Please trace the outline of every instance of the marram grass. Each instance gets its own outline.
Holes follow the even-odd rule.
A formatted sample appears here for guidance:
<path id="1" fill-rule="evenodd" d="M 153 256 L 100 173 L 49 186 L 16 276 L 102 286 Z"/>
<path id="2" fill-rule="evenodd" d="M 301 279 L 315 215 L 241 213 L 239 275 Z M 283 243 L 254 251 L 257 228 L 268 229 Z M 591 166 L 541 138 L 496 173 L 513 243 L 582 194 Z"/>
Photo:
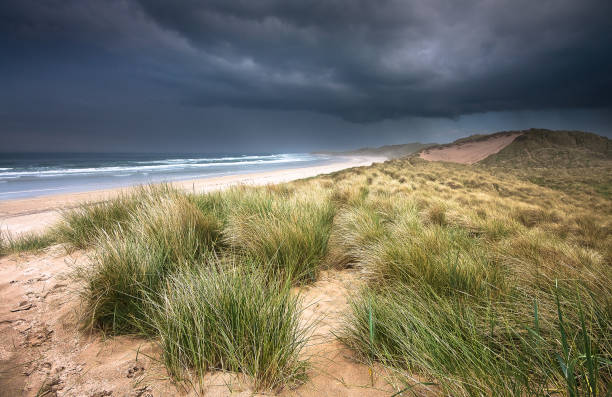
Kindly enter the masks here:
<path id="1" fill-rule="evenodd" d="M 311 194 L 302 194 L 298 196 L 282 196 L 268 190 L 246 191 L 239 203 L 230 210 L 224 233 L 226 242 L 251 260 L 267 265 L 269 272 L 280 278 L 285 278 L 297 283 L 314 282 L 321 268 L 321 262 L 327 251 L 327 246 L 335 210 L 330 200 L 323 195 Z"/>
<path id="2" fill-rule="evenodd" d="M 157 295 L 149 295 L 150 325 L 158 337 L 166 367 L 175 378 L 183 379 L 186 370 L 194 370 L 197 375 L 202 376 L 209 370 L 222 370 L 242 373 L 253 378 L 255 389 L 276 389 L 301 382 L 306 378 L 306 361 L 300 358 L 300 353 L 308 339 L 309 327 L 302 324 L 300 318 L 302 305 L 299 296 L 292 294 L 287 283 L 272 282 L 254 265 L 249 272 L 242 266 L 224 266 L 212 261 L 195 269 L 183 270 L 169 277 L 165 288 Z"/>
<path id="3" fill-rule="evenodd" d="M 355 267 L 367 282 L 365 289 L 353 293 L 340 338 L 366 361 L 378 361 L 391 370 L 406 387 L 425 379 L 435 392 L 451 395 L 603 395 L 612 379 L 612 273 L 612 203 L 607 197 L 571 189 L 568 194 L 531 183 L 528 168 L 519 174 L 479 167 L 425 162 L 416 157 L 342 171 L 273 187 L 239 187 L 208 194 L 185 194 L 166 187 L 140 189 L 136 193 L 66 213 L 52 241 L 90 250 L 93 263 L 77 272 L 84 285 L 84 310 L 89 325 L 117 333 L 141 333 L 159 339 L 169 371 L 177 378 L 214 369 L 243 372 L 253 377 L 258 388 L 275 388 L 304 379 L 304 364 L 297 357 L 307 338 L 297 324 L 300 307 L 286 288 L 315 281 L 322 268 Z M 558 176 L 571 184 L 574 173 L 560 171 Z M 273 321 L 263 324 L 256 306 Z M 593 174 L 608 169 L 592 168 Z"/>
<path id="4" fill-rule="evenodd" d="M 8 233 L 9 232 L 0 232 L 0 256 L 22 252 L 37 252 L 51 245 L 56 242 L 55 236 L 51 233 L 41 233 L 27 232 L 19 234 L 15 236 Z"/>
<path id="5" fill-rule="evenodd" d="M 160 197 L 140 204 L 137 211 L 129 214 L 125 226 L 117 225 L 110 232 L 100 231 L 95 244 L 96 249 L 91 256 L 92 266 L 79 268 L 76 274 L 84 283 L 85 287 L 83 291 L 88 324 L 115 333 L 122 333 L 135 331 L 142 327 L 143 321 L 147 314 L 144 299 L 145 294 L 158 292 L 164 285 L 166 277 L 179 269 L 192 266 L 211 251 L 219 234 L 218 226 L 215 220 L 198 210 L 185 196 L 174 194 Z"/>

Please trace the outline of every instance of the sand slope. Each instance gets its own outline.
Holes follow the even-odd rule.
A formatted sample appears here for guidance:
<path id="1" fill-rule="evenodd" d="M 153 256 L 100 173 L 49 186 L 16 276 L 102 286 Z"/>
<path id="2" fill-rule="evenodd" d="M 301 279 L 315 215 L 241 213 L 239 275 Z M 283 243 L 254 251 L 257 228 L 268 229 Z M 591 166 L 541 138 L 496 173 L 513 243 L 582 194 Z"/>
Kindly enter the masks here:
<path id="1" fill-rule="evenodd" d="M 500 134 L 495 134 L 486 139 L 481 139 L 470 142 L 459 142 L 446 145 L 442 145 L 424 150 L 420 153 L 420 157 L 429 161 L 442 161 L 466 164 L 472 164 L 484 159 L 493 154 L 495 154 L 514 141 L 514 139 L 523 133 L 517 132 L 516 133 Z"/>

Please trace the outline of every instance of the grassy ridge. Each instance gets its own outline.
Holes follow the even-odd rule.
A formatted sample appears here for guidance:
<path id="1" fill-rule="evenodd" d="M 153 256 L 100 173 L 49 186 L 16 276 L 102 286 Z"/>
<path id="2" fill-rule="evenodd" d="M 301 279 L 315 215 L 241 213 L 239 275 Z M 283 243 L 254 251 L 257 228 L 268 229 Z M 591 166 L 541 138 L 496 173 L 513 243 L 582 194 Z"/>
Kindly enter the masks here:
<path id="1" fill-rule="evenodd" d="M 606 196 L 588 193 L 568 194 L 531 183 L 536 170 L 526 169 L 520 174 L 494 167 L 425 162 L 415 157 L 344 171 L 272 187 L 250 188 L 240 187 L 204 195 L 187 194 L 164 187 L 140 191 L 114 201 L 65 214 L 63 224 L 55 229 L 55 240 L 92 249 L 92 266 L 80 269 L 88 324 L 114 333 L 139 332 L 159 339 L 168 369 L 178 379 L 190 368 L 200 375 L 212 368 L 243 372 L 253 377 L 258 388 L 275 388 L 304 378 L 304 364 L 298 357 L 307 338 L 297 321 L 301 306 L 288 287 L 313 282 L 324 267 L 355 267 L 367 282 L 364 288 L 353 293 L 340 338 L 366 362 L 377 361 L 390 368 L 407 387 L 424 378 L 446 395 L 550 395 L 562 391 L 570 395 L 597 395 L 612 381 L 612 273 L 612 204 Z M 602 167 L 590 168 L 592 178 L 605 178 Z M 570 184 L 574 175 L 559 167 L 558 174 Z"/>
<path id="2" fill-rule="evenodd" d="M 490 166 L 502 166 L 506 168 L 520 168 L 524 169 L 533 167 L 580 168 L 597 166 L 601 163 L 612 160 L 612 141 L 608 138 L 591 133 L 576 131 L 554 131 L 543 129 L 529 129 L 519 136 L 510 144 L 497 153 L 488 157 L 479 163 Z"/>
<path id="3" fill-rule="evenodd" d="M 510 172 L 522 179 L 527 180 L 535 184 L 562 191 L 572 196 L 581 196 L 581 201 L 586 202 L 591 201 L 592 197 L 599 196 L 610 199 L 612 192 L 612 141 L 608 138 L 589 133 L 574 131 L 556 131 L 532 129 L 517 138 L 509 145 L 497 153 L 479 162 L 479 165 L 485 167 L 501 176 Z"/>

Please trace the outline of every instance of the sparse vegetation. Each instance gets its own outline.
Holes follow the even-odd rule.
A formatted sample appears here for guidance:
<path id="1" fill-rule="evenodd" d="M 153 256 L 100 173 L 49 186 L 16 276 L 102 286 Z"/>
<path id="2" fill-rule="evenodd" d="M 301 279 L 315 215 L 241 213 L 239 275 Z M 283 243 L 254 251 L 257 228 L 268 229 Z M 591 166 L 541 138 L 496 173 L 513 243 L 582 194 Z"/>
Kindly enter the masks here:
<path id="1" fill-rule="evenodd" d="M 520 172 L 498 164 L 470 166 L 446 163 L 431 163 L 412 157 L 270 187 L 240 187 L 208 194 L 186 194 L 166 187 L 141 189 L 134 194 L 66 213 L 62 225 L 55 228 L 54 241 L 92 249 L 92 266 L 79 269 L 78 278 L 83 281 L 87 324 L 114 333 L 141 333 L 159 340 L 166 365 L 173 376 L 183 379 L 186 369 L 200 375 L 211 369 L 239 371 L 253 377 L 258 388 L 275 388 L 304 379 L 305 371 L 298 354 L 308 337 L 299 321 L 300 303 L 291 287 L 314 282 L 322 268 L 356 267 L 366 284 L 352 295 L 340 339 L 366 362 L 378 362 L 391 370 L 406 387 L 424 380 L 444 395 L 554 395 L 602 395 L 612 380 L 612 208 L 609 196 L 578 188 L 584 182 L 570 166 L 556 167 L 554 179 L 565 186 L 558 188 L 543 180 L 542 168 L 522 167 Z M 609 185 L 609 166 L 600 164 L 589 169 L 590 180 Z M 553 176 L 553 163 L 547 168 Z"/>
<path id="2" fill-rule="evenodd" d="M 0 232 L 0 256 L 22 252 L 37 252 L 47 247 L 55 242 L 55 236 L 51 233 L 41 233 L 43 234 L 29 232 L 23 233 L 16 236 L 13 236 L 6 232 Z"/>

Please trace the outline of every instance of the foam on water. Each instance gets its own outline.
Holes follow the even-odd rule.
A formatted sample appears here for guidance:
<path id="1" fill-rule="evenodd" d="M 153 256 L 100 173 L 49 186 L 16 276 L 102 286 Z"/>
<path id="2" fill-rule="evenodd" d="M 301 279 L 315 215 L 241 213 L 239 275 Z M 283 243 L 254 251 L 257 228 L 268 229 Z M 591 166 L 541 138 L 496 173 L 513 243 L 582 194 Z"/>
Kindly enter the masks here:
<path id="1" fill-rule="evenodd" d="M 136 154 L 7 154 L 0 154 L 0 199 L 40 196 L 55 191 L 81 191 L 146 183 L 192 179 L 210 176 L 262 171 L 283 168 L 301 167 L 330 162 L 331 158 L 300 153 L 296 154 L 226 155 L 190 155 Z"/>

